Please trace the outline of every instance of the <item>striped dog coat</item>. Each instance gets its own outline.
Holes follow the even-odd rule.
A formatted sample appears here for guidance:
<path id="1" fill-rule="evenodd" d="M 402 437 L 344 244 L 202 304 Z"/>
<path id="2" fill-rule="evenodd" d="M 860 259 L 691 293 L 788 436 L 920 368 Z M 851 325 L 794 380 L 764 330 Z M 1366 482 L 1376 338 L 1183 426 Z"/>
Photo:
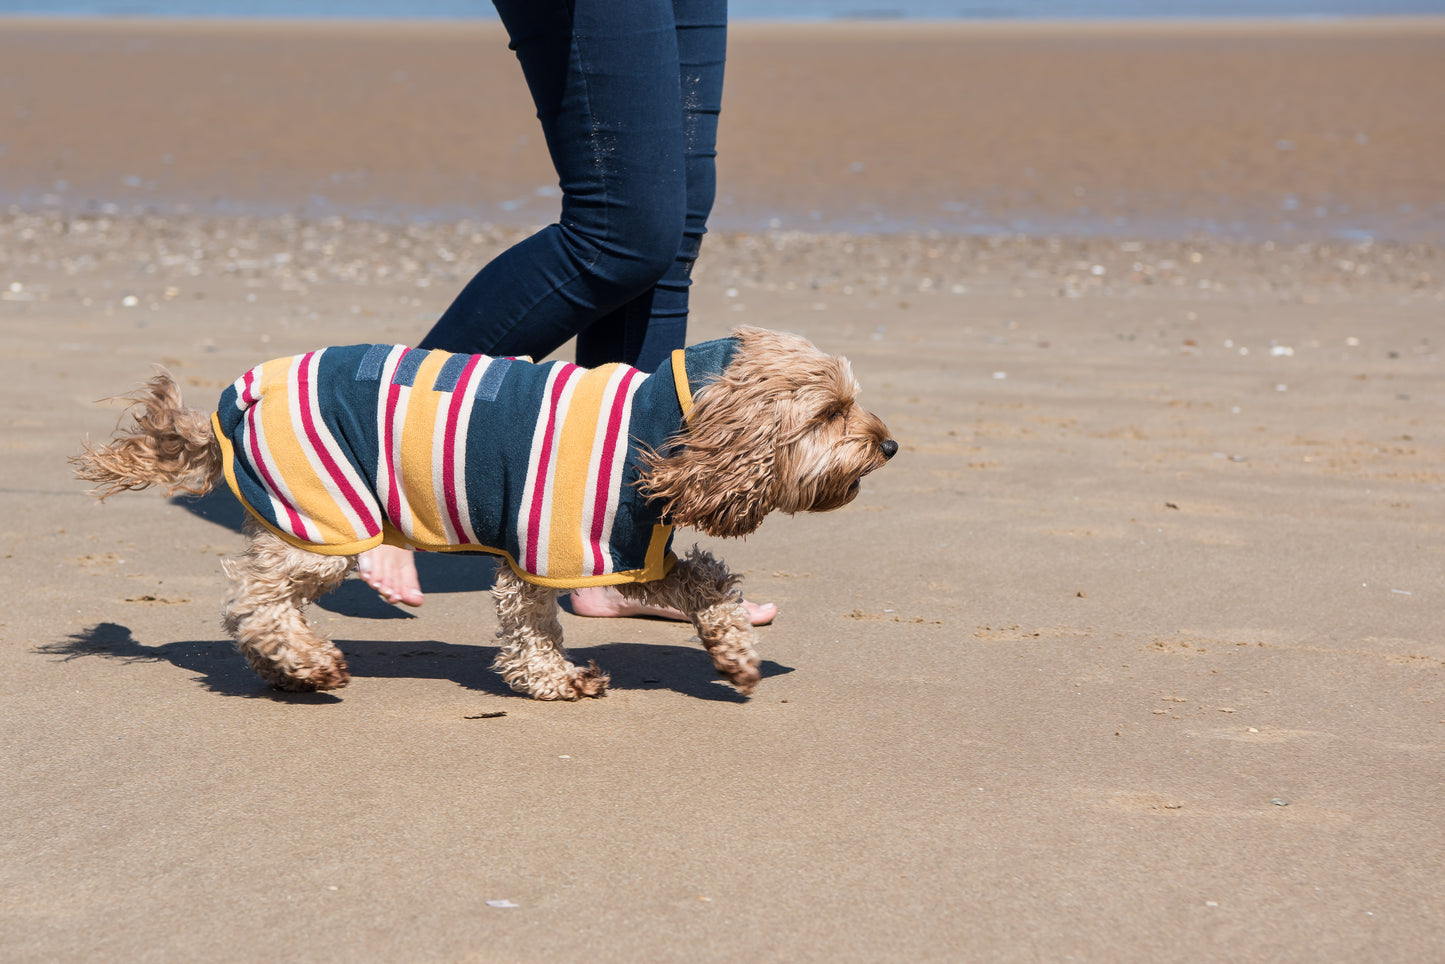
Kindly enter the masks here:
<path id="1" fill-rule="evenodd" d="M 373 345 L 329 348 L 262 363 L 224 390 L 212 419 L 230 487 L 255 517 L 284 540 L 320 554 L 356 554 L 384 542 L 429 550 L 478 551 L 503 556 L 522 579 L 558 588 L 656 580 L 672 569 L 672 528 L 637 490 L 643 451 L 662 451 L 681 429 L 695 391 L 722 372 L 737 350 L 735 339 L 721 339 L 674 352 L 671 366 L 651 375 L 617 363 L 589 370 L 562 361 L 536 365 L 527 360 Z"/>

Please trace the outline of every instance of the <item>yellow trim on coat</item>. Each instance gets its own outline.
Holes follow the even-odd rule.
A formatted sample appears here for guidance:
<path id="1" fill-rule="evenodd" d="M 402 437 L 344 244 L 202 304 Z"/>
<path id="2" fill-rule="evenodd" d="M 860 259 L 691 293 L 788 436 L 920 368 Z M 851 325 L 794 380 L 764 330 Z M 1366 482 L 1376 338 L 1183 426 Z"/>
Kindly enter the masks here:
<path id="1" fill-rule="evenodd" d="M 671 356 L 671 366 L 675 385 L 684 421 L 689 418 L 693 405 L 693 401 L 686 366 L 684 349 L 675 349 Z"/>

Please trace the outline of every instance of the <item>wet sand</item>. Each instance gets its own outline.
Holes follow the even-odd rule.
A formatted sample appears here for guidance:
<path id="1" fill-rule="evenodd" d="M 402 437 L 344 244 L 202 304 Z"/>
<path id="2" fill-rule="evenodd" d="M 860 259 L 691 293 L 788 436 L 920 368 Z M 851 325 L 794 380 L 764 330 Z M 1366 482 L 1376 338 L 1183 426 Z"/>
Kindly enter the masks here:
<path id="1" fill-rule="evenodd" d="M 280 696 L 253 677 L 218 629 L 222 556 L 239 547 L 237 508 L 221 496 L 190 504 L 137 493 L 94 505 L 65 466 L 84 436 L 104 437 L 118 413 L 95 399 L 133 386 L 164 362 L 200 408 L 256 361 L 325 344 L 416 339 L 478 265 L 521 235 L 489 206 L 536 188 L 517 141 L 471 142 L 515 194 L 469 193 L 460 154 L 428 150 L 440 117 L 388 106 L 347 72 L 444 71 L 457 31 L 396 27 L 391 41 L 411 59 L 379 62 L 379 28 L 314 28 L 332 68 L 302 85 L 290 29 L 51 26 L 51 67 L 91 43 L 91 73 L 69 89 L 0 83 L 1 111 L 28 97 L 30 121 L 5 130 L 4 191 L 28 183 L 36 198 L 0 215 L 0 574 L 19 593 L 0 623 L 0 807 L 0 956 L 7 960 L 631 961 L 1428 960 L 1440 954 L 1445 643 L 1439 640 L 1445 453 L 1440 351 L 1445 251 L 1437 245 L 1287 236 L 1275 241 L 718 231 L 707 240 L 694 284 L 694 339 L 744 323 L 796 330 L 847 356 L 903 450 L 849 508 L 823 516 L 771 519 L 745 543 L 712 543 L 782 615 L 761 634 L 766 679 L 750 701 L 716 680 L 685 626 L 562 617 L 572 652 L 613 672 L 607 699 L 559 706 L 515 697 L 487 667 L 495 653 L 486 561 L 423 557 L 424 609 L 392 611 L 352 581 L 312 610 L 352 661 L 354 684 L 334 696 Z M 745 27 L 734 42 L 727 136 L 741 140 L 805 89 L 749 75 L 769 43 L 836 67 L 848 30 Z M 770 198 L 848 197 L 846 172 L 782 166 L 776 179 L 734 139 L 729 203 L 792 224 Z M 1372 182 L 1349 177 L 1358 198 L 1429 197 L 1423 128 L 1403 122 L 1370 132 Z M 1049 148 L 1048 198 L 1073 196 L 1068 172 L 1134 171 L 1191 190 L 1180 166 L 1154 168 L 1111 137 L 1080 154 Z M 324 103 L 371 174 L 335 188 L 328 203 L 428 212 L 429 220 L 309 216 L 306 199 L 347 154 L 319 123 Z M 185 49 L 208 71 L 274 52 L 233 99 L 185 78 Z M 898 171 L 947 170 L 942 141 L 913 133 L 889 142 Z M 27 159 L 69 136 L 63 194 Z M 1220 32 L 1230 48 L 1293 44 L 1290 31 Z M 1358 42 L 1428 43 L 1432 29 L 1369 27 Z M 1241 162 L 1242 198 L 1278 190 L 1268 165 Z M 124 71 L 115 38 L 142 52 L 175 46 L 172 59 Z M 142 98 L 159 64 L 173 72 L 166 103 Z M 1129 44 L 1145 29 L 1097 30 L 1074 40 Z M 1359 95 L 1363 117 L 1422 110 Z M 476 101 L 441 84 L 409 105 Z M 1001 40 L 992 44 L 1000 90 L 1016 80 Z M 898 121 L 881 101 L 859 99 L 878 129 Z M 164 202 L 254 210 L 135 212 Z M 1167 58 L 1134 87 L 1171 84 Z M 1020 118 L 1017 143 L 1051 134 Z M 526 111 L 498 125 L 523 137 Z M 893 66 L 922 69 L 914 50 Z"/>
<path id="2" fill-rule="evenodd" d="M 1247 238 L 1445 239 L 1445 19 L 1305 24 L 1129 25 L 969 24 L 739 25 L 732 30 L 719 151 L 720 193 L 714 228 L 915 229 L 1169 237 L 1202 233 Z M 75 210 L 110 201 L 125 208 L 185 203 L 203 210 L 460 218 L 515 224 L 544 223 L 555 216 L 556 185 L 518 68 L 496 24 L 66 23 L 12 20 L 0 25 L 0 202 L 50 200 Z"/>

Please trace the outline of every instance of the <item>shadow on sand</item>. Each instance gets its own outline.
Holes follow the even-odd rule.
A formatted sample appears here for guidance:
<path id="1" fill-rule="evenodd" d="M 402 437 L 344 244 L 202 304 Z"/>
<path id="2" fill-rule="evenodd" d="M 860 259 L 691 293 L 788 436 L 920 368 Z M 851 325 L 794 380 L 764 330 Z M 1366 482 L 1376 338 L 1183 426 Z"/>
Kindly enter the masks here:
<path id="1" fill-rule="evenodd" d="M 330 693 L 296 694 L 272 689 L 252 673 L 230 642 L 224 639 L 179 641 L 152 645 L 136 640 L 128 626 L 104 621 L 36 651 L 67 660 L 90 656 L 127 661 L 163 661 L 196 674 L 196 680 L 217 694 L 307 704 L 339 703 L 340 697 Z M 490 668 L 498 647 L 433 641 L 400 643 L 381 640 L 336 639 L 353 677 L 440 679 L 468 689 L 498 695 L 517 695 Z M 582 665 L 594 659 L 612 678 L 611 689 L 668 689 L 698 699 L 727 702 L 747 702 L 730 685 L 717 678 L 701 647 L 616 642 L 568 650 L 571 660 Z M 496 558 L 485 554 L 417 553 L 418 573 L 425 593 L 485 592 L 493 586 Z M 416 613 L 384 602 L 358 579 L 348 579 L 336 590 L 316 601 L 317 607 L 339 615 L 367 619 L 414 619 Z M 240 535 L 245 511 L 228 488 L 221 487 L 204 496 L 176 496 L 169 501 L 200 518 Z M 791 673 L 793 668 L 764 660 L 761 667 L 763 678 Z M 676 624 L 680 634 L 689 631 L 685 624 Z"/>
<path id="2" fill-rule="evenodd" d="M 36 651 L 66 660 L 89 657 L 129 661 L 166 662 L 195 674 L 195 679 L 213 692 L 223 695 L 305 704 L 337 703 L 341 697 L 330 693 L 288 693 L 272 689 L 253 674 L 231 644 L 224 640 L 189 640 L 149 645 L 136 639 L 128 626 L 103 621 Z M 354 677 L 431 679 L 446 680 L 467 689 L 497 695 L 517 695 L 489 668 L 498 650 L 493 646 L 463 645 L 433 641 L 396 642 L 336 639 Z M 669 689 L 680 694 L 708 701 L 743 703 L 748 700 L 715 676 L 707 655 L 698 647 L 617 642 L 568 650 L 572 660 L 582 665 L 593 659 L 611 675 L 613 690 Z M 793 672 L 792 668 L 764 660 L 761 668 L 764 679 Z"/>

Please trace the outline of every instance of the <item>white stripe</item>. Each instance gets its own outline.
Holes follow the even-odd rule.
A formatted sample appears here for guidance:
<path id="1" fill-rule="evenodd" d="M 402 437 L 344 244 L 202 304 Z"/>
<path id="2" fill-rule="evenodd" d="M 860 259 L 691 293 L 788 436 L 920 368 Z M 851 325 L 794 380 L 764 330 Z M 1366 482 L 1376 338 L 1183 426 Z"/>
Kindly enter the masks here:
<path id="1" fill-rule="evenodd" d="M 557 407 L 557 414 L 553 427 L 554 434 L 544 493 L 544 501 L 539 521 L 537 567 L 540 574 L 548 570 L 548 550 L 550 539 L 550 524 L 556 496 L 555 476 L 561 459 L 560 447 L 564 427 L 577 386 L 585 370 L 574 367 L 565 385 Z"/>
<path id="2" fill-rule="evenodd" d="M 412 391 L 411 386 L 402 385 L 398 387 L 398 401 L 392 417 L 392 462 L 397 474 L 393 477 L 398 502 L 397 518 L 392 521 L 405 535 L 408 539 L 415 539 L 415 534 L 411 510 L 407 494 L 407 483 L 402 456 L 403 438 L 407 412 Z"/>
<path id="3" fill-rule="evenodd" d="M 456 531 L 452 524 L 446 500 L 444 470 L 444 457 L 448 442 L 446 435 L 446 427 L 453 399 L 450 393 L 446 393 L 446 397 L 440 400 L 436 407 L 433 429 L 433 440 L 431 449 L 432 461 L 431 477 L 433 490 L 433 501 L 442 525 L 443 533 L 448 545 L 454 546 L 459 544 Z"/>
<path id="4" fill-rule="evenodd" d="M 259 385 L 260 381 L 261 365 L 256 367 L 240 376 L 233 384 L 236 396 L 235 406 L 239 410 L 243 411 L 253 404 L 255 400 L 246 396 L 246 384 L 247 376 L 251 376 L 253 386 Z"/>
<path id="5" fill-rule="evenodd" d="M 374 515 L 364 519 L 355 511 L 346 495 L 333 478 L 318 450 L 311 442 L 302 418 L 300 393 L 301 367 L 298 363 L 289 374 L 289 403 L 293 429 L 313 471 L 336 506 L 345 516 L 352 530 L 352 541 L 366 538 L 377 524 Z M 305 368 L 311 396 L 308 406 L 311 419 L 322 444 L 347 480 L 358 492 L 365 493 L 365 487 L 331 435 L 322 418 L 319 406 L 318 373 L 322 350 L 314 353 Z"/>
<path id="6" fill-rule="evenodd" d="M 629 370 L 626 366 L 619 366 L 613 373 L 603 391 L 599 409 L 599 415 L 590 452 L 589 464 L 582 508 L 581 531 L 583 573 L 591 574 L 596 561 L 591 546 L 591 534 L 595 517 L 596 495 L 600 486 L 606 489 L 608 480 L 599 479 L 600 465 L 606 443 L 608 423 L 619 385 Z M 610 559 L 602 571 L 610 571 Z M 622 428 L 625 434 L 627 422 L 622 422 Z M 609 509 L 615 510 L 615 506 L 609 505 Z M 604 548 L 606 534 L 604 530 Z"/>
<path id="7" fill-rule="evenodd" d="M 388 434 L 386 420 L 386 403 L 391 380 L 401 356 L 405 350 L 404 346 L 394 346 L 382 366 L 377 389 L 376 417 L 377 421 L 377 463 L 375 467 L 376 490 L 380 512 L 385 518 L 390 500 L 390 492 L 393 481 L 387 471 L 386 464 L 386 453 L 383 447 Z"/>
<path id="8" fill-rule="evenodd" d="M 457 536 L 465 535 L 470 544 L 484 544 L 474 529 L 470 512 L 470 503 L 466 487 L 466 461 L 470 419 L 474 408 L 476 388 L 491 365 L 496 363 L 495 359 L 489 358 L 477 364 L 473 370 L 468 381 L 457 385 L 455 392 L 460 393 L 461 403 L 458 413 L 455 441 L 454 473 L 453 484 L 462 531 Z M 440 497 L 444 508 L 444 491 Z M 457 538 L 453 544 L 460 544 L 461 540 Z M 494 537 L 488 535 L 488 543 Z"/>
<path id="9" fill-rule="evenodd" d="M 321 541 L 308 532 L 305 514 L 300 510 L 283 474 L 279 469 L 269 450 L 258 403 L 250 409 L 245 417 L 248 439 L 244 440 L 244 456 L 254 467 L 256 480 L 266 492 L 271 502 L 273 517 L 278 527 L 303 541 L 315 543 Z M 302 531 L 297 532 L 291 528 L 288 506 L 296 509 Z M 252 438 L 260 452 L 260 465 L 256 463 L 249 443 Z M 267 479 L 275 480 L 274 486 Z M 270 471 L 262 473 L 262 467 Z"/>
<path id="10" fill-rule="evenodd" d="M 331 432 L 320 411 L 321 391 L 319 376 L 321 351 L 315 354 L 311 376 L 311 408 L 313 422 L 324 446 L 341 473 L 357 493 L 366 511 L 366 515 L 359 520 L 362 526 L 357 533 L 364 536 L 380 530 L 383 514 L 381 508 L 376 505 L 373 494 L 364 476 L 337 439 Z M 338 495 L 338 500 L 349 508 L 349 504 L 342 495 Z"/>
<path id="11" fill-rule="evenodd" d="M 603 572 L 613 572 L 610 548 L 610 537 L 614 529 L 616 513 L 620 502 L 622 482 L 630 448 L 630 425 L 631 409 L 635 395 L 645 379 L 639 375 L 628 385 L 621 414 L 618 448 L 611 467 L 611 472 L 607 480 L 598 480 L 598 484 L 605 484 L 608 494 L 607 505 L 600 543 L 600 551 L 605 562 Z"/>
<path id="12" fill-rule="evenodd" d="M 518 520 L 519 549 L 524 558 L 518 562 L 525 564 L 526 548 L 534 536 L 538 547 L 535 562 L 535 573 L 540 574 L 547 572 L 548 544 L 553 497 L 553 484 L 558 458 L 558 442 L 575 386 L 576 376 L 582 375 L 583 369 L 573 367 L 573 377 L 568 379 L 557 404 L 550 447 L 551 455 L 543 485 L 542 502 L 538 526 L 534 534 L 530 528 L 530 518 L 542 449 L 547 438 L 547 423 L 553 412 L 550 402 L 556 381 L 567 367 L 566 363 L 554 361 L 551 365 L 534 428 L 532 446 L 529 458 L 527 481 Z"/>

